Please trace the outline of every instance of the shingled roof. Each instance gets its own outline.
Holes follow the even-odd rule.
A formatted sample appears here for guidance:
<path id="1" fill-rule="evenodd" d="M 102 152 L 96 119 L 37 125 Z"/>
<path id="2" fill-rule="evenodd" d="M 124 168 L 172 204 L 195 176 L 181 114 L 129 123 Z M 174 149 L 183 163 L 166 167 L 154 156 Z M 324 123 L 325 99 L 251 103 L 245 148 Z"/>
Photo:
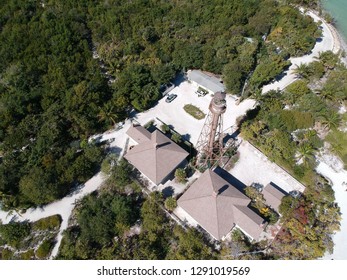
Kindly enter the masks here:
<path id="1" fill-rule="evenodd" d="M 263 226 L 264 220 L 249 208 L 250 199 L 214 172 L 208 169 L 201 175 L 199 179 L 192 184 L 186 192 L 182 195 L 178 201 L 178 205 L 182 208 L 202 227 L 211 234 L 214 238 L 218 240 L 227 235 L 234 226 L 236 225 L 253 239 L 258 240 L 260 235 L 263 230 Z"/>
<path id="2" fill-rule="evenodd" d="M 147 141 L 151 138 L 151 133 L 146 129 L 140 125 L 132 124 L 131 126 L 126 133 L 131 138 L 136 142 L 139 144 L 139 143 Z"/>
<path id="3" fill-rule="evenodd" d="M 139 144 L 130 149 L 125 156 L 126 159 L 155 184 L 159 184 L 188 156 L 188 152 L 187 152 L 171 140 L 159 131 L 155 130 L 153 133 L 149 133 L 149 137 L 146 141 L 145 137 L 140 137 Z"/>
<path id="4" fill-rule="evenodd" d="M 272 208 L 278 212 L 279 205 L 281 204 L 281 201 L 283 197 L 287 195 L 287 193 L 283 190 L 281 189 L 273 183 L 270 183 L 264 187 L 263 191 L 263 195 L 267 205 L 271 206 Z"/>

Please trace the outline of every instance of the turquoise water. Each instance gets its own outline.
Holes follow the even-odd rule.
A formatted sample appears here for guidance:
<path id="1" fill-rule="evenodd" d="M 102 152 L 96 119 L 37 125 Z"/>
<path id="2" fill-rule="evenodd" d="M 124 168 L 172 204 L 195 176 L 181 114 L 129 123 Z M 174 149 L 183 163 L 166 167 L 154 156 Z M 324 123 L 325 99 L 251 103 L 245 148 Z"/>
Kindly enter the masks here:
<path id="1" fill-rule="evenodd" d="M 342 36 L 344 37 L 345 41 L 347 41 L 347 0 L 322 0 L 323 8 L 331 14 L 334 19 L 335 19 L 337 24 L 337 28 Z"/>

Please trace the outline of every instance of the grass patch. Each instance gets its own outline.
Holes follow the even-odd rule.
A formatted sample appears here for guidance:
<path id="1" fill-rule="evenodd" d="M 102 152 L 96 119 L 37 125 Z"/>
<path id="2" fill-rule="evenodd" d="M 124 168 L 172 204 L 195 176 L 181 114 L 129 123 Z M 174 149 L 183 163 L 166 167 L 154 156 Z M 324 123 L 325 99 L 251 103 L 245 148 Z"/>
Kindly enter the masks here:
<path id="1" fill-rule="evenodd" d="M 60 228 L 61 220 L 62 220 L 60 215 L 53 215 L 39 220 L 33 223 L 32 227 L 34 231 L 47 230 L 57 230 Z"/>
<path id="2" fill-rule="evenodd" d="M 199 108 L 191 104 L 187 104 L 184 106 L 184 110 L 189 114 L 195 118 L 199 120 L 204 119 L 206 115 L 206 114 L 202 112 Z"/>

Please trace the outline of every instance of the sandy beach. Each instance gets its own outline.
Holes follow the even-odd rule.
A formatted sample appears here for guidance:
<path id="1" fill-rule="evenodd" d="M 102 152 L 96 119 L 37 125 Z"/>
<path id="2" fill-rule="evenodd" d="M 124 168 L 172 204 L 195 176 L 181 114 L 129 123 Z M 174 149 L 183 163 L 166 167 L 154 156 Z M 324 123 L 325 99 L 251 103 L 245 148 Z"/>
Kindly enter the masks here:
<path id="1" fill-rule="evenodd" d="M 347 237 L 346 233 L 347 225 L 347 185 L 344 183 L 347 182 L 347 171 L 342 169 L 338 170 L 333 170 L 335 169 L 324 162 L 320 162 L 317 168 L 317 172 L 324 176 L 325 178 L 329 179 L 333 187 L 335 194 L 335 200 L 338 204 L 340 208 L 342 218 L 341 223 L 341 230 L 333 235 L 334 247 L 334 252 L 331 254 L 326 254 L 322 259 L 329 260 L 333 259 L 336 260 L 347 260 Z"/>

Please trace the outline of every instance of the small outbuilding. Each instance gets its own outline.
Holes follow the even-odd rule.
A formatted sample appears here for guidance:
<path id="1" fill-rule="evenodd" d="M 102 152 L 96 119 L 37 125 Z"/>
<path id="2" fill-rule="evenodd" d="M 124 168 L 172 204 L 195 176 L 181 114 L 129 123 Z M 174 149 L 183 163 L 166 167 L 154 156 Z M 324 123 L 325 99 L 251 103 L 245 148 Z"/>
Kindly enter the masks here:
<path id="1" fill-rule="evenodd" d="M 274 210 L 278 212 L 279 210 L 279 206 L 281 203 L 282 198 L 287 195 L 289 195 L 287 193 L 275 184 L 272 182 L 269 183 L 269 184 L 264 187 L 263 192 L 262 192 L 267 205 L 274 209 Z"/>
<path id="2" fill-rule="evenodd" d="M 226 90 L 225 86 L 221 80 L 212 74 L 198 70 L 188 70 L 187 72 L 187 76 L 188 80 L 194 84 L 199 87 L 201 87 L 209 92 L 209 93 L 214 94 L 217 92 L 225 92 Z"/>

